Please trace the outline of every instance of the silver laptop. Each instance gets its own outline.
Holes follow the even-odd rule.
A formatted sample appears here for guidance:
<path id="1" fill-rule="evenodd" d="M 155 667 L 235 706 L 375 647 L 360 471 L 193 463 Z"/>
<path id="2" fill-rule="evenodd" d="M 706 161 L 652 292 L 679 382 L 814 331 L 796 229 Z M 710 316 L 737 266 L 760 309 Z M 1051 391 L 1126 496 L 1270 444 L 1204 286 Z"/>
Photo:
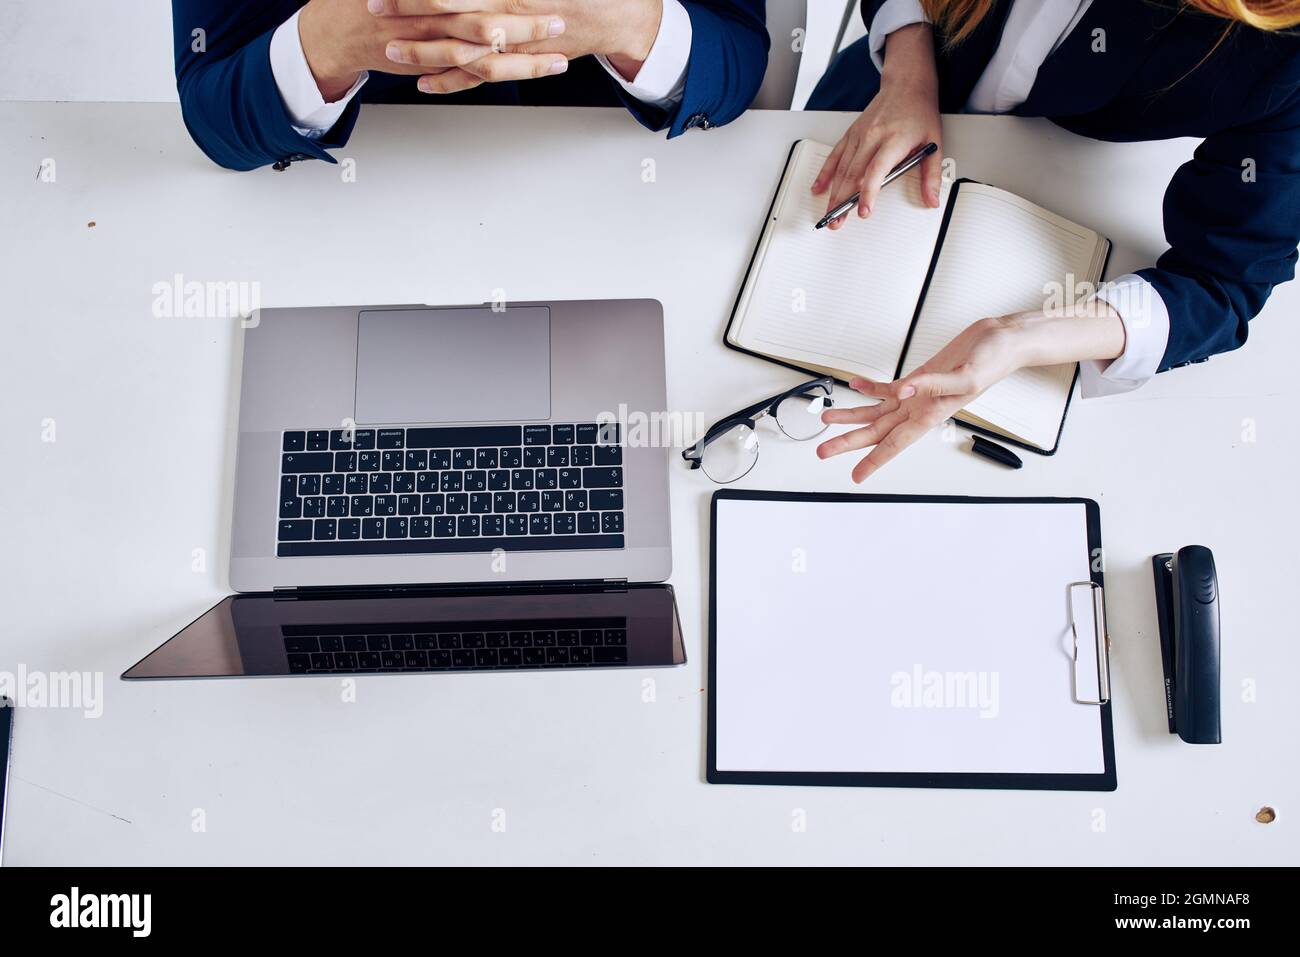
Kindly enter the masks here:
<path id="1" fill-rule="evenodd" d="M 262 309 L 245 332 L 230 561 L 232 596 L 128 671 L 126 678 L 681 664 L 685 658 L 670 586 L 671 552 L 666 447 L 629 436 L 628 418 L 663 415 L 666 401 L 662 306 L 654 300 L 603 300 L 446 307 L 400 306 Z"/>

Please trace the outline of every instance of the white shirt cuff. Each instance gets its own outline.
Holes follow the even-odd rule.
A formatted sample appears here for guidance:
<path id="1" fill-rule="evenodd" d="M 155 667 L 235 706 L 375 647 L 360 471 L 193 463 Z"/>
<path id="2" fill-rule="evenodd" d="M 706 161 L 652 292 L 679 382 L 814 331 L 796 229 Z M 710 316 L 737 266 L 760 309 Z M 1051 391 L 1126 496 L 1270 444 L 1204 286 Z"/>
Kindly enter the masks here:
<path id="1" fill-rule="evenodd" d="M 1169 336 L 1169 312 L 1158 291 L 1145 279 L 1134 274 L 1128 274 L 1104 285 L 1095 297 L 1107 303 L 1118 312 L 1124 325 L 1126 337 L 1125 349 L 1121 356 L 1109 361 L 1089 360 L 1081 363 L 1081 397 L 1088 398 L 1127 392 L 1142 386 L 1155 374 L 1164 355 Z"/>
<path id="2" fill-rule="evenodd" d="M 885 46 L 888 35 L 903 27 L 916 23 L 926 23 L 930 22 L 919 0 L 888 0 L 878 9 L 869 27 L 869 47 L 871 59 L 878 70 L 883 70 Z"/>
<path id="3" fill-rule="evenodd" d="M 689 15 L 679 0 L 664 0 L 659 31 L 648 55 L 634 79 L 628 82 L 603 56 L 596 57 L 610 75 L 633 97 L 645 103 L 663 109 L 673 108 L 681 101 L 684 91 L 693 33 Z"/>
<path id="4" fill-rule="evenodd" d="M 334 126 L 355 94 L 368 79 L 368 72 L 363 71 L 349 91 L 337 102 L 325 103 L 305 57 L 298 29 L 300 10 L 275 30 L 270 43 L 269 52 L 273 76 L 283 103 L 297 133 L 316 140 Z"/>

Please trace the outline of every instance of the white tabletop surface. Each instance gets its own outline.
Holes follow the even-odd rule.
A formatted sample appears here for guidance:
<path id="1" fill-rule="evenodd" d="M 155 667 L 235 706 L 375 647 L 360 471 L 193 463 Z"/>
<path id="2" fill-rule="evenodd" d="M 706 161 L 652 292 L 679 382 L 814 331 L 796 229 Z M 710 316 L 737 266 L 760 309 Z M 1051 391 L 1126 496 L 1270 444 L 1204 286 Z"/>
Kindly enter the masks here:
<path id="1" fill-rule="evenodd" d="M 1101 503 L 1113 655 L 1118 791 L 1096 793 L 722 787 L 703 782 L 709 484 L 672 468 L 673 573 L 690 662 L 673 670 L 362 677 L 347 703 L 336 679 L 121 683 L 118 673 L 225 595 L 240 330 L 234 321 L 154 318 L 152 285 L 169 279 L 260 282 L 263 305 L 485 301 L 499 288 L 511 299 L 658 297 L 666 309 L 669 406 L 717 416 L 797 381 L 796 374 L 723 348 L 719 338 L 790 142 L 802 136 L 833 141 L 850 119 L 842 114 L 752 113 L 726 128 L 665 142 L 614 110 L 367 106 L 344 156 L 355 159 L 355 183 L 324 163 L 235 175 L 212 166 L 190 142 L 174 105 L 0 104 L 0 270 L 5 298 L 0 403 L 9 426 L 3 449 L 0 670 L 103 672 L 103 716 L 35 706 L 17 712 L 5 855 L 6 864 L 785 863 L 1295 864 L 1300 857 L 1300 764 L 1300 649 L 1295 621 L 1297 426 L 1300 285 L 1278 289 L 1242 351 L 1158 378 L 1133 395 L 1075 402 L 1059 454 L 1009 474 L 934 433 L 871 480 L 870 492 L 1090 496 Z M 1162 188 L 1193 142 L 1109 145 L 1078 139 L 1042 121 L 954 116 L 944 130 L 959 174 L 1008 187 L 1114 238 L 1111 276 L 1152 262 L 1162 249 Z M 1223 746 L 1188 747 L 1165 730 L 1150 556 L 1194 542 L 1215 549 L 1223 596 Z M 850 491 L 850 458 L 819 462 L 807 445 L 770 440 L 743 488 Z M 1277 808 L 1275 824 L 1256 823 L 1261 805 Z M 52 158 L 54 183 L 38 172 Z"/>

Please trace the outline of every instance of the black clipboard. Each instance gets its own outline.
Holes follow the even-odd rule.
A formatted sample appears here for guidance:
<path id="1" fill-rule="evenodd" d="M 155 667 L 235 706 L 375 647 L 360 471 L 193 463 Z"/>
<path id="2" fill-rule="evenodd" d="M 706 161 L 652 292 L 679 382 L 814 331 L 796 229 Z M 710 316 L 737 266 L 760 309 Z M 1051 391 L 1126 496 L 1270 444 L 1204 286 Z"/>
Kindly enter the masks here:
<path id="1" fill-rule="evenodd" d="M 708 685 L 706 768 L 706 781 L 718 784 L 1034 790 L 1113 791 L 1117 788 L 1111 704 L 1108 689 L 1098 704 L 1104 768 L 1100 774 L 1023 773 L 789 772 L 719 770 L 717 764 L 717 503 L 727 500 L 859 503 L 901 502 L 910 503 L 997 504 L 1080 504 L 1085 506 L 1089 557 L 1102 554 L 1099 506 L 1094 500 L 1081 498 L 926 496 L 843 493 L 804 493 L 725 489 L 714 492 L 710 507 Z M 1104 670 L 1106 677 L 1098 686 L 1109 688 L 1109 661 L 1103 609 L 1097 640 L 1099 673 Z M 1103 572 L 1096 561 L 1089 560 L 1090 583 L 1099 603 L 1104 600 Z"/>
<path id="2" fill-rule="evenodd" d="M 776 202 L 788 174 L 795 151 L 801 140 L 796 140 L 791 146 L 748 264 L 738 289 L 722 338 L 725 347 L 805 374 L 811 378 L 825 373 L 743 348 L 730 341 L 729 334 L 738 312 L 741 299 L 753 273 L 764 235 L 772 225 Z M 954 183 L 949 195 L 927 273 L 910 322 L 894 375 L 895 379 L 901 378 L 905 360 L 946 236 L 957 196 L 963 183 L 980 183 L 970 178 L 959 178 Z M 1051 456 L 1057 452 L 1080 373 L 1077 362 L 1052 449 L 1043 449 L 965 419 L 959 413 L 952 418 L 965 429 L 1040 455 Z M 1101 273 L 1103 281 L 1108 269 L 1113 243 L 1107 238 Z M 846 380 L 835 378 L 836 383 L 847 386 Z"/>

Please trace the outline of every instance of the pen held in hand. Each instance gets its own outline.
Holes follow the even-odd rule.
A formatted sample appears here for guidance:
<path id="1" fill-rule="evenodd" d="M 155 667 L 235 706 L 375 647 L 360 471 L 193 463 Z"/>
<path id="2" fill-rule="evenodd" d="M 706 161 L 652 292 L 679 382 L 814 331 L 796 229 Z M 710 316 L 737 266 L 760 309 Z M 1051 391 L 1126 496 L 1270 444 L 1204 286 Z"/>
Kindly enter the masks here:
<path id="1" fill-rule="evenodd" d="M 881 184 L 882 188 L 900 177 L 917 165 L 926 157 L 938 150 L 937 143 L 930 142 L 910 155 L 894 168 L 884 179 Z M 853 195 L 832 209 L 820 220 L 815 225 L 814 229 L 821 229 L 850 210 L 858 204 L 861 196 L 860 192 Z"/>

